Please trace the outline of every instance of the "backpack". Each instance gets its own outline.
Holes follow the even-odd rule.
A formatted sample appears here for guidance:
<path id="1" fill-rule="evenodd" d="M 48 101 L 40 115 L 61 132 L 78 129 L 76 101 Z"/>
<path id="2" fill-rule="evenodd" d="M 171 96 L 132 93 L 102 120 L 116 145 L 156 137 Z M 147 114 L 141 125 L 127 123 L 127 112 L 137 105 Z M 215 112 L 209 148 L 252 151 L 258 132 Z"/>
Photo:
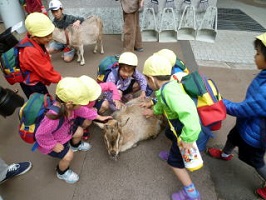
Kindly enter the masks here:
<path id="1" fill-rule="evenodd" d="M 30 42 L 27 42 L 23 44 L 22 45 L 19 41 L 16 45 L 7 51 L 3 53 L 2 53 L 0 61 L 1 72 L 2 71 L 5 78 L 8 82 L 8 83 L 12 85 L 16 83 L 19 83 L 24 81 L 25 74 L 21 71 L 19 61 L 19 49 L 22 48 L 32 46 L 34 45 Z"/>
<path id="2" fill-rule="evenodd" d="M 111 72 L 112 68 L 115 68 L 119 66 L 118 60 L 119 58 L 119 56 L 115 55 L 113 56 L 108 56 L 101 60 L 100 63 L 98 67 L 97 77 L 97 81 L 98 83 L 105 82 L 107 78 L 109 73 Z"/>
<path id="3" fill-rule="evenodd" d="M 213 131 L 221 129 L 222 120 L 226 119 L 226 108 L 223 103 L 221 95 L 218 89 L 213 81 L 197 71 L 195 71 L 183 77 L 180 83 L 183 87 L 185 92 L 190 96 L 196 105 L 200 120 L 203 126 L 208 127 Z M 162 99 L 167 106 L 167 104 L 164 97 L 162 92 Z"/>
<path id="4" fill-rule="evenodd" d="M 180 59 L 176 58 L 176 62 L 172 69 L 172 70 L 171 74 L 173 75 L 180 72 L 183 72 L 187 74 L 189 73 L 189 71 L 184 62 Z"/>
<path id="5" fill-rule="evenodd" d="M 35 139 L 35 134 L 41 122 L 45 115 L 48 110 L 52 110 L 56 112 L 57 113 L 59 113 L 59 107 L 53 105 L 53 101 L 54 102 L 52 98 L 49 94 L 33 93 L 29 98 L 19 110 L 19 134 L 23 141 L 27 143 L 33 144 L 36 140 Z M 62 125 L 64 121 L 64 118 L 60 118 L 59 123 L 57 127 L 53 132 L 57 131 Z"/>

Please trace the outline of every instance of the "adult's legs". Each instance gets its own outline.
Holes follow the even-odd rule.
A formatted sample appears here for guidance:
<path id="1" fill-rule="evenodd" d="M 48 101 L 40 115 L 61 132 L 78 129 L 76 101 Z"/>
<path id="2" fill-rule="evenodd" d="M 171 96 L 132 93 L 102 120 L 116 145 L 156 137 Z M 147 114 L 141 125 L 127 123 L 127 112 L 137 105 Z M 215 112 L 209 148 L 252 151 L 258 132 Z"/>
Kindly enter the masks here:
<path id="1" fill-rule="evenodd" d="M 139 50 L 143 48 L 142 43 L 142 39 L 140 27 L 139 20 L 139 12 L 137 12 L 139 11 L 135 12 L 135 20 L 136 24 L 135 29 L 135 40 L 134 49 Z"/>
<path id="2" fill-rule="evenodd" d="M 135 42 L 136 38 L 136 20 L 135 13 L 127 13 L 123 12 L 124 23 L 123 28 L 123 32 L 124 36 L 123 41 L 123 45 L 124 51 L 128 51 L 133 52 L 134 50 Z"/>

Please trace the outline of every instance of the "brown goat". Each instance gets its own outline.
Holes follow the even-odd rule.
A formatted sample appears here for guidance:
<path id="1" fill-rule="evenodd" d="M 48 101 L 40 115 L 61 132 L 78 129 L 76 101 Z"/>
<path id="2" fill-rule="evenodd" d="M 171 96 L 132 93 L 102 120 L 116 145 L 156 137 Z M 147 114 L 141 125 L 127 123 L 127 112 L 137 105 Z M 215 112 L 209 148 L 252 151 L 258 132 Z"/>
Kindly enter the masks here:
<path id="1" fill-rule="evenodd" d="M 95 44 L 94 51 L 92 52 L 97 53 L 98 47 L 99 44 L 100 46 L 102 55 L 104 53 L 103 46 L 103 23 L 101 19 L 97 16 L 91 16 L 86 19 L 82 23 L 79 28 L 75 28 L 71 25 L 66 28 L 66 30 L 55 28 L 55 29 L 53 33 L 53 40 L 57 41 L 64 44 L 67 44 L 76 49 L 77 49 L 77 53 L 78 57 L 77 61 L 80 62 L 80 66 L 85 64 L 84 53 L 84 45 L 86 45 Z"/>
<path id="2" fill-rule="evenodd" d="M 112 114 L 113 118 L 106 123 L 101 123 L 95 122 L 96 125 L 103 129 L 104 135 L 104 139 L 108 153 L 113 159 L 117 159 L 120 152 L 122 152 L 136 146 L 139 141 L 145 140 L 151 138 L 156 138 L 159 133 L 161 132 L 164 127 L 163 121 L 156 117 L 145 118 L 143 115 L 144 108 L 140 108 L 139 103 L 140 103 L 139 99 L 134 99 L 128 102 L 121 110 L 116 111 Z"/>

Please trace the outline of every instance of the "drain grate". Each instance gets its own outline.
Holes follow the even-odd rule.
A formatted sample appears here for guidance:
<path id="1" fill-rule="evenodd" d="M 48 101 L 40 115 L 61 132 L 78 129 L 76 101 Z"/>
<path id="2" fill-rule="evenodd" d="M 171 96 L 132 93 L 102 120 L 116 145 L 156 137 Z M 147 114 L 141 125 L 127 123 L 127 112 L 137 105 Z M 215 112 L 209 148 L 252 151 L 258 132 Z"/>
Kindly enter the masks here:
<path id="1" fill-rule="evenodd" d="M 238 9 L 232 9 L 222 8 L 218 8 L 218 22 L 217 26 L 218 30 L 227 30 L 246 31 L 265 32 L 266 32 L 266 29 L 262 26 L 260 24 L 245 13 Z"/>

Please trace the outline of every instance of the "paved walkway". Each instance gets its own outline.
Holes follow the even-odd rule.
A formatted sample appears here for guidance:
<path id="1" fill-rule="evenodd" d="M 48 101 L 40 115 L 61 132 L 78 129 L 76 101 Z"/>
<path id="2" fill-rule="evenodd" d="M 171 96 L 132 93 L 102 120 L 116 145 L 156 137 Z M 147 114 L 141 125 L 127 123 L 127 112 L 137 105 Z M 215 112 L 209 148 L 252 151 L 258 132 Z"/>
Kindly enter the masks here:
<path id="1" fill-rule="evenodd" d="M 210 43 L 195 41 L 190 41 L 191 46 L 194 53 L 195 58 L 199 66 L 222 67 L 228 68 L 247 69 L 256 69 L 254 62 L 254 49 L 253 42 L 256 36 L 257 36 L 263 33 L 259 32 L 234 31 L 218 30 L 218 32 L 215 43 Z M 255 20 L 265 28 L 266 28 L 266 7 L 261 7 L 260 5 L 254 6 L 243 3 L 239 1 L 229 0 L 217 0 L 217 8 L 231 8 L 240 9 Z"/>

